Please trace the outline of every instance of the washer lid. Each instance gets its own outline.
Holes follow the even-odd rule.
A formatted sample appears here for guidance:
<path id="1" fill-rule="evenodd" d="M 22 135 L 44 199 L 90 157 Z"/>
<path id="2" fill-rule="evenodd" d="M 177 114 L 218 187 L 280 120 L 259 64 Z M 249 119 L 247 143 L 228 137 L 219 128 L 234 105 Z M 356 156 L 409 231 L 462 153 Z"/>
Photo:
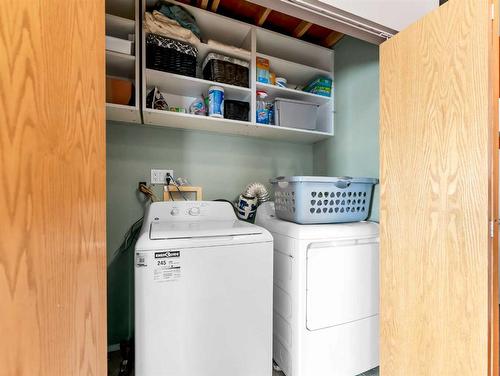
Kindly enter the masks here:
<path id="1" fill-rule="evenodd" d="M 207 221 L 185 222 L 152 222 L 150 228 L 150 240 L 184 239 L 201 238 L 228 237 L 230 236 L 253 235 L 262 235 L 266 230 L 249 223 L 237 220 L 231 220 L 229 221 Z"/>

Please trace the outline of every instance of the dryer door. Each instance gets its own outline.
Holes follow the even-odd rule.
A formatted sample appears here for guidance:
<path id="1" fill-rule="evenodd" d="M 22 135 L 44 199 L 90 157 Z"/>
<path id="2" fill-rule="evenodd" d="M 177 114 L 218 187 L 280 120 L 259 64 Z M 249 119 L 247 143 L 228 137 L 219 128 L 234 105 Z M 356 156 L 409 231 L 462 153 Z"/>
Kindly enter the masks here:
<path id="1" fill-rule="evenodd" d="M 307 329 L 316 330 L 359 320 L 379 314 L 379 238 L 371 239 L 339 241 L 327 243 L 313 243 L 308 247 L 307 256 Z"/>

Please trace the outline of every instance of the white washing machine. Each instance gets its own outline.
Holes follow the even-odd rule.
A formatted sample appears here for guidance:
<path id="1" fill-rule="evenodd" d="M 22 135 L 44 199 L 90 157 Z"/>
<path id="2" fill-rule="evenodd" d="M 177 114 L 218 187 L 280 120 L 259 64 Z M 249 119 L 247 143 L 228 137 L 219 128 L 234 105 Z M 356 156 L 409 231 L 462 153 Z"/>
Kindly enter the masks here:
<path id="1" fill-rule="evenodd" d="M 274 309 L 273 354 L 274 360 L 287 376 L 355 376 L 379 365 L 379 229 L 377 223 L 365 222 L 342 224 L 300 225 L 275 218 L 274 203 L 270 202 L 259 206 L 255 223 L 271 231 L 274 239 Z"/>
<path id="2" fill-rule="evenodd" d="M 135 376 L 270 376 L 272 371 L 272 311 L 273 257 L 272 236 L 263 228 L 238 220 L 230 204 L 223 202 L 178 201 L 153 203 L 147 211 L 135 252 Z"/>

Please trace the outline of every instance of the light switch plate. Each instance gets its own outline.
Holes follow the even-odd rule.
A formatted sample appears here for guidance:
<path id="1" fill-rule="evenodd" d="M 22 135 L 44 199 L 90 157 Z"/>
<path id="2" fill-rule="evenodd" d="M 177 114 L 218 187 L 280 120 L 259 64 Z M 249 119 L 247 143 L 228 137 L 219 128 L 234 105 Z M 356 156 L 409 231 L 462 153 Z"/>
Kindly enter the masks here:
<path id="1" fill-rule="evenodd" d="M 151 184 L 166 184 L 166 181 L 167 173 L 170 173 L 171 176 L 173 176 L 173 170 L 161 169 L 151 169 Z"/>

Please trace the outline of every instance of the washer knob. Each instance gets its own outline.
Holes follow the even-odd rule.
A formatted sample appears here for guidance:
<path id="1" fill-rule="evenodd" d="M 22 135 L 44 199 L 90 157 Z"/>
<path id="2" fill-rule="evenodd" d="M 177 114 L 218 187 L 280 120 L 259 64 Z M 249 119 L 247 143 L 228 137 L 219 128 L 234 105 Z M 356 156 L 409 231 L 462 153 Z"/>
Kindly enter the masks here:
<path id="1" fill-rule="evenodd" d="M 197 216 L 200 215 L 200 208 L 198 207 L 191 207 L 193 208 L 189 209 L 189 215 L 193 216 Z"/>
<path id="2" fill-rule="evenodd" d="M 175 216 L 179 214 L 179 209 L 177 208 L 172 208 L 171 212 L 169 213 L 173 216 Z"/>

